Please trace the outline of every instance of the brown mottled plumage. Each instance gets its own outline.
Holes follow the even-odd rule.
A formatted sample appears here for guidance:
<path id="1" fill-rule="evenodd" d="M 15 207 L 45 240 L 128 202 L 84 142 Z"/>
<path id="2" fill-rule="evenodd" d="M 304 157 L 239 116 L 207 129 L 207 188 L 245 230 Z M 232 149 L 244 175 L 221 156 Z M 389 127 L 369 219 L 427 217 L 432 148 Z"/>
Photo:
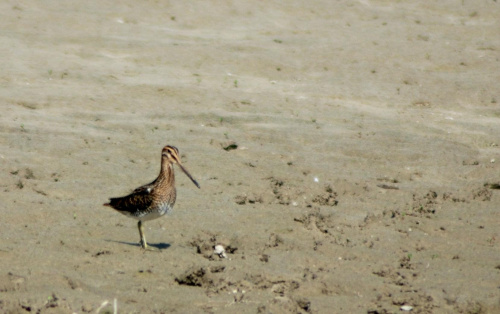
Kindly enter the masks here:
<path id="1" fill-rule="evenodd" d="M 111 207 L 125 215 L 139 220 L 138 225 L 141 241 L 142 248 L 146 249 L 150 249 L 147 245 L 142 226 L 142 222 L 158 218 L 170 211 L 174 206 L 176 199 L 175 177 L 174 175 L 173 164 L 178 164 L 181 169 L 193 182 L 199 189 L 200 187 L 198 183 L 182 165 L 179 156 L 178 149 L 173 146 L 165 146 L 162 151 L 162 157 L 161 168 L 159 176 L 152 182 L 136 189 L 130 194 L 126 196 L 117 198 L 110 198 L 110 202 L 102 205 Z"/>

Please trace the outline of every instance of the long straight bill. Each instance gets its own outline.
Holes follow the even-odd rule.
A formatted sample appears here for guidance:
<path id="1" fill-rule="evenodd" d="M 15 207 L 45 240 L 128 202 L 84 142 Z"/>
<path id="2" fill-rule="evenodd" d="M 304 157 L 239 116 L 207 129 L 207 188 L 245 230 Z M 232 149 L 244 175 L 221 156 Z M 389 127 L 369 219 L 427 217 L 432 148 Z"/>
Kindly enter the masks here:
<path id="1" fill-rule="evenodd" d="M 191 175 L 184 166 L 179 163 L 178 164 L 181 169 L 192 181 L 199 189 L 200 187 L 200 185 L 198 183 Z"/>

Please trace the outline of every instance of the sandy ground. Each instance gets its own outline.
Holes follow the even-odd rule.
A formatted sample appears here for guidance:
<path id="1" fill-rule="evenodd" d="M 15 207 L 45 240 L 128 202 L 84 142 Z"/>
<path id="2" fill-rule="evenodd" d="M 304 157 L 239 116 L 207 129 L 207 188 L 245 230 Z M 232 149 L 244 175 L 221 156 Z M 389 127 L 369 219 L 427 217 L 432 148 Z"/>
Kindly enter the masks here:
<path id="1" fill-rule="evenodd" d="M 500 181 L 500 3 L 496 1 L 387 1 L 233 1 L 1 1 L 0 6 L 0 133 L 0 211 L 0 313 L 96 313 L 113 312 L 115 299 L 119 313 L 397 313 L 402 306 L 411 306 L 414 313 L 500 313 L 500 191 L 494 189 Z M 185 165 L 201 185 L 200 191 L 177 169 L 178 200 L 172 215 L 146 223 L 146 237 L 160 252 L 142 252 L 135 221 L 101 205 L 111 197 L 121 196 L 154 179 L 159 172 L 161 148 L 169 143 L 178 147 Z M 216 243 L 226 247 L 227 259 L 212 254 Z M 233 142 L 237 149 L 224 150 Z"/>

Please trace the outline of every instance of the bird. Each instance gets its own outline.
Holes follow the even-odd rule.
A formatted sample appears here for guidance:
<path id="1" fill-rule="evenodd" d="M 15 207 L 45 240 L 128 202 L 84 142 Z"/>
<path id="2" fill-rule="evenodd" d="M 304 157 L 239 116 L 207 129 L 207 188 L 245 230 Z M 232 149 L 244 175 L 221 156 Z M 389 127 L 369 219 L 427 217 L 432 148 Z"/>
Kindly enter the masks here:
<path id="1" fill-rule="evenodd" d="M 140 238 L 140 244 L 143 249 L 148 250 L 158 250 L 147 245 L 143 229 L 143 222 L 159 218 L 172 210 L 176 200 L 175 178 L 173 166 L 176 163 L 184 173 L 189 177 L 196 187 L 200 188 L 199 184 L 182 164 L 179 156 L 179 152 L 177 148 L 168 144 L 162 149 L 160 173 L 156 179 L 150 183 L 137 188 L 130 194 L 122 197 L 110 198 L 108 203 L 103 204 L 103 206 L 108 206 L 129 217 L 137 219 Z"/>

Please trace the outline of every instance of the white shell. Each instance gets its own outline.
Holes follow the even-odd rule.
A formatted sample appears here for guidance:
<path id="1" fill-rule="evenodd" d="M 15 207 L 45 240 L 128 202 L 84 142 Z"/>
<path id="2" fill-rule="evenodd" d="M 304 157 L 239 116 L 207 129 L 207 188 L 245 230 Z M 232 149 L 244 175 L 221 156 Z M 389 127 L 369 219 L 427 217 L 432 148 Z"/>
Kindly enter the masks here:
<path id="1" fill-rule="evenodd" d="M 399 308 L 403 311 L 410 311 L 414 308 L 412 306 L 408 305 L 404 305 Z"/>
<path id="2" fill-rule="evenodd" d="M 223 258 L 227 258 L 227 256 L 226 256 L 224 247 L 221 245 L 216 245 L 214 248 L 214 254 L 216 254 L 220 257 Z"/>

